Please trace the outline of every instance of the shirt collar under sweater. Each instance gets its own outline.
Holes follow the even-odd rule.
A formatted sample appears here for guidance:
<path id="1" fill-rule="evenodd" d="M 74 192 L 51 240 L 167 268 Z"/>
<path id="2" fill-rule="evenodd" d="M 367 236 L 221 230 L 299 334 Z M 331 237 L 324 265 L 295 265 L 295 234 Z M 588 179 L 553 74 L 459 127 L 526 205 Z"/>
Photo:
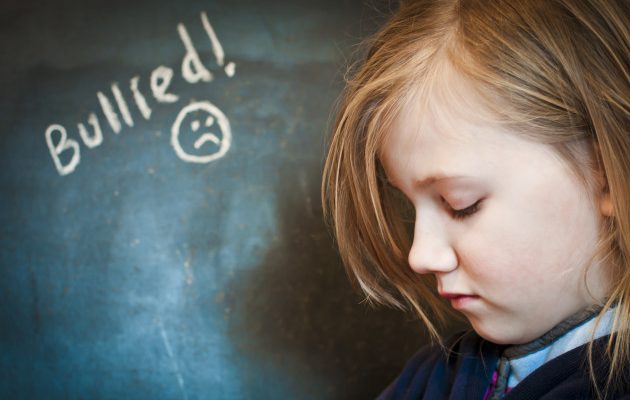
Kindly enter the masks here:
<path id="1" fill-rule="evenodd" d="M 548 345 L 543 347 L 536 351 L 509 359 L 510 368 L 510 372 L 508 380 L 508 387 L 511 388 L 515 386 L 538 367 L 552 359 L 558 356 L 582 345 L 611 333 L 614 309 L 609 309 L 604 315 L 597 325 L 597 312 L 586 320 L 580 323 Z"/>
<path id="2" fill-rule="evenodd" d="M 552 359 L 582 345 L 611 333 L 613 323 L 614 309 L 609 309 L 597 324 L 597 317 L 601 307 L 592 307 L 581 311 L 559 324 L 540 338 L 525 344 L 507 347 L 500 358 L 498 367 L 494 377 L 492 386 L 486 398 L 493 399 L 500 399 L 510 390 L 536 369 Z"/>

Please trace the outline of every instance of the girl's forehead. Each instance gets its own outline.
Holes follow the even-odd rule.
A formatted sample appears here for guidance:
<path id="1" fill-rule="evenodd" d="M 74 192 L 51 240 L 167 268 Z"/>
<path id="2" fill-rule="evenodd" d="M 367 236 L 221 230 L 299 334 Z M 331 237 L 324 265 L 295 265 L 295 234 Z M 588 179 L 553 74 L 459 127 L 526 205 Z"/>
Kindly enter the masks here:
<path id="1" fill-rule="evenodd" d="M 426 77 L 421 83 L 417 84 L 406 98 L 392 125 L 386 132 L 383 143 L 384 148 L 391 140 L 406 141 L 402 146 L 413 146 L 418 140 L 427 141 L 438 140 L 445 143 L 455 145 L 465 145 L 470 144 L 478 140 L 478 133 L 489 129 L 496 130 L 504 128 L 498 117 L 492 110 L 489 97 L 484 95 L 479 87 L 451 68 L 445 67 L 439 71 Z"/>
<path id="2" fill-rule="evenodd" d="M 421 85 L 407 100 L 391 127 L 387 132 L 380 148 L 379 157 L 388 179 L 395 182 L 402 175 L 413 174 L 417 179 L 436 173 L 467 175 L 472 171 L 490 176 L 499 170 L 513 170 L 514 165 L 523 166 L 522 161 L 526 159 L 535 160 L 541 154 L 552 150 L 546 145 L 530 141 L 515 128 L 501 122 L 493 112 L 487 100 L 475 85 L 459 77 L 447 74 L 436 76 L 434 81 L 426 85 Z"/>
<path id="3" fill-rule="evenodd" d="M 417 85 L 417 90 L 414 91 L 414 96 L 404 109 L 406 113 L 425 115 L 437 124 L 444 124 L 454 120 L 466 122 L 473 125 L 486 124 L 496 124 L 499 120 L 498 115 L 492 110 L 505 106 L 497 96 L 492 96 L 491 90 L 480 83 L 472 80 L 459 71 L 448 62 L 442 62 L 433 74 L 427 76 L 427 81 Z"/>

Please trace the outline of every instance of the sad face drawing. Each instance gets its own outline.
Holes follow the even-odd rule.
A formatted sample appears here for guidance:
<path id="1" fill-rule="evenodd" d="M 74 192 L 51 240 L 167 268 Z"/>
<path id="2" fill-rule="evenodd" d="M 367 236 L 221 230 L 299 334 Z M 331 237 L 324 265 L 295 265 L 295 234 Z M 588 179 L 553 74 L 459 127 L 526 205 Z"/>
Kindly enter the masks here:
<path id="1" fill-rule="evenodd" d="M 224 156 L 230 148 L 231 142 L 231 133 L 228 119 L 219 108 L 207 101 L 190 103 L 179 112 L 171 129 L 171 144 L 179 158 L 185 161 L 195 163 L 208 163 Z"/>

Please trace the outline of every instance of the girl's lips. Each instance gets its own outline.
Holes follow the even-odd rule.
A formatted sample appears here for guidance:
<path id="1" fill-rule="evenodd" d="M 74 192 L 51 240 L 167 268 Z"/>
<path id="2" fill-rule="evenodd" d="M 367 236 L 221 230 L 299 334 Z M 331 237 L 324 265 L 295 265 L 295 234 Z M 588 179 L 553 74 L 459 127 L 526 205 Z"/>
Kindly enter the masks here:
<path id="1" fill-rule="evenodd" d="M 452 307 L 457 310 L 462 309 L 468 306 L 475 301 L 479 299 L 479 296 L 475 295 L 453 293 L 441 292 L 439 295 L 450 300 Z"/>
<path id="2" fill-rule="evenodd" d="M 439 295 L 442 297 L 449 299 L 451 299 L 459 297 L 470 296 L 475 296 L 477 295 L 459 293 L 441 292 L 439 292 Z"/>

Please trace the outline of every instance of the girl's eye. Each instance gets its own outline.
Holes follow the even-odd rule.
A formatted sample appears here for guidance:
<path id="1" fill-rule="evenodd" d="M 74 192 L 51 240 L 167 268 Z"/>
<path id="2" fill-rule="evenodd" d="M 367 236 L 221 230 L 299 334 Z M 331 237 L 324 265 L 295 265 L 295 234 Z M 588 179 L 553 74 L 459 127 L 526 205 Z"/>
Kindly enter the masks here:
<path id="1" fill-rule="evenodd" d="M 455 210 L 449 207 L 451 214 L 454 219 L 463 219 L 468 217 L 474 214 L 479 210 L 481 202 L 481 200 L 479 200 L 472 205 L 466 208 L 458 210 Z M 445 203 L 446 205 L 446 201 L 444 201 Z"/>

